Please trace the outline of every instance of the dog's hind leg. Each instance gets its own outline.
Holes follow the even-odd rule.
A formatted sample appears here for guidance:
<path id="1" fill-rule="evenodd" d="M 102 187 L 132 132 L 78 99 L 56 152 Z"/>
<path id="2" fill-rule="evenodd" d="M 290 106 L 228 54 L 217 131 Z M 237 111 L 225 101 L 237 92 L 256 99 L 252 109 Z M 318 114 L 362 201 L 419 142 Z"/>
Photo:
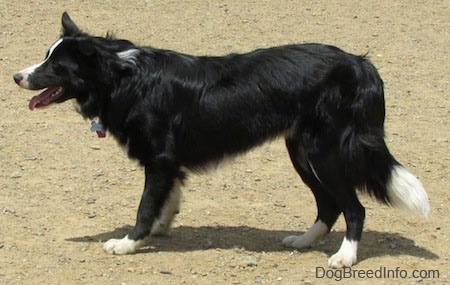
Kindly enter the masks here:
<path id="1" fill-rule="evenodd" d="M 149 236 L 151 231 L 157 232 L 161 233 L 169 228 L 174 215 L 179 211 L 180 191 L 179 187 L 180 173 L 174 168 L 169 166 L 170 163 L 164 161 L 152 163 L 152 167 L 145 166 L 145 173 L 146 177 L 144 190 L 139 207 L 135 226 L 129 234 L 122 239 L 111 239 L 106 242 L 103 247 L 104 251 L 111 254 L 127 254 L 134 253 L 145 244 L 145 239 Z M 170 192 L 174 190 L 173 194 Z"/>
<path id="2" fill-rule="evenodd" d="M 361 238 L 365 216 L 365 209 L 358 200 L 355 190 L 351 191 L 347 191 L 348 195 L 343 195 L 338 202 L 344 210 L 343 211 L 346 223 L 346 234 L 338 251 L 328 259 L 328 265 L 333 268 L 349 267 L 357 262 L 357 256 L 358 244 Z"/>
<path id="3" fill-rule="evenodd" d="M 351 183 L 351 180 L 346 177 L 344 168 L 341 162 L 330 145 L 326 150 L 324 149 L 316 156 L 310 160 L 310 164 L 313 169 L 320 180 L 323 187 L 331 197 L 333 197 L 338 209 L 342 210 L 346 223 L 346 234 L 344 239 L 338 252 L 331 256 L 328 261 L 329 266 L 335 268 L 349 267 L 357 262 L 357 254 L 358 244 L 361 238 L 365 216 L 365 210 L 359 201 L 355 190 Z"/>
<path id="4" fill-rule="evenodd" d="M 306 150 L 294 139 L 287 139 L 286 142 L 290 156 L 295 168 L 303 180 L 312 190 L 316 199 L 318 209 L 318 213 L 316 222 L 305 234 L 298 236 L 288 236 L 283 241 L 283 245 L 299 248 L 310 246 L 316 240 L 328 232 L 334 224 L 340 213 L 343 212 L 347 224 L 346 235 L 338 252 L 328 259 L 328 265 L 334 268 L 348 267 L 356 263 L 358 243 L 361 237 L 365 215 L 365 210 L 358 200 L 355 190 L 345 176 L 342 164 L 335 154 L 336 148 L 329 144 L 312 156 L 307 154 Z"/>
<path id="5" fill-rule="evenodd" d="M 290 157 L 295 169 L 302 179 L 311 189 L 315 197 L 318 210 L 317 218 L 314 224 L 307 232 L 302 235 L 291 235 L 282 240 L 283 245 L 290 247 L 298 248 L 298 249 L 311 246 L 316 241 L 329 232 L 341 212 L 333 197 L 325 190 L 316 172 L 308 160 L 305 150 L 297 140 L 293 139 L 286 139 L 286 144 Z"/>

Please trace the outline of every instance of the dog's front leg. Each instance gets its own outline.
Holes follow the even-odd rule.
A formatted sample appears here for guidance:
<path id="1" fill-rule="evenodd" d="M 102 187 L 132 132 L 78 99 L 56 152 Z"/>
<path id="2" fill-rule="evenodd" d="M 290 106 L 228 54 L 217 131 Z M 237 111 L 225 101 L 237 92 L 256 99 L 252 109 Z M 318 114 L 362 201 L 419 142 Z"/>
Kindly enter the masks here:
<path id="1" fill-rule="evenodd" d="M 180 180 L 177 176 L 177 171 L 172 171 L 165 167 L 145 167 L 145 174 L 146 177 L 144 190 L 139 207 L 135 226 L 131 232 L 122 239 L 111 239 L 106 242 L 103 247 L 104 251 L 111 254 L 129 254 L 134 253 L 145 244 L 145 239 L 152 231 L 152 234 L 161 234 L 169 228 L 175 214 L 179 213 L 180 191 Z"/>

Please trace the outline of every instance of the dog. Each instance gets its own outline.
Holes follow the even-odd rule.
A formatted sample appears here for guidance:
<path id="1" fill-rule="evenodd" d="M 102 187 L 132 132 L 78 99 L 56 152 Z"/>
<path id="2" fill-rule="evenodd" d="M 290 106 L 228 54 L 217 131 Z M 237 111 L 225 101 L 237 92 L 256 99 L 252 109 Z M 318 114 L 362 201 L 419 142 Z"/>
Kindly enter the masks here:
<path id="1" fill-rule="evenodd" d="M 123 239 L 109 239 L 102 248 L 109 254 L 132 254 L 145 245 L 146 238 L 152 235 L 166 233 L 179 209 L 181 189 L 188 171 L 200 171 L 225 158 L 244 152 L 271 139 L 284 136 L 289 156 L 297 173 L 314 194 L 318 211 L 317 220 L 305 234 L 288 236 L 281 242 L 286 246 L 296 248 L 308 247 L 331 230 L 339 215 L 343 213 L 346 223 L 346 234 L 338 251 L 328 259 L 328 265 L 334 268 L 349 267 L 356 263 L 358 243 L 362 237 L 365 209 L 358 200 L 356 190 L 366 192 L 385 204 L 402 207 L 427 217 L 430 211 L 428 197 L 420 181 L 392 156 L 384 141 L 385 104 L 383 82 L 374 66 L 367 57 L 349 54 L 334 46 L 314 43 L 282 46 L 257 50 L 247 53 L 222 56 L 194 56 L 173 51 L 135 45 L 130 41 L 117 39 L 108 33 L 105 37 L 92 36 L 78 28 L 65 11 L 62 16 L 62 35 L 49 49 L 44 61 L 14 75 L 15 82 L 22 88 L 45 91 L 29 100 L 30 110 L 74 99 L 82 116 L 89 119 L 98 118 L 103 126 L 125 149 L 130 158 L 138 160 L 145 170 L 145 184 L 134 228 Z"/>

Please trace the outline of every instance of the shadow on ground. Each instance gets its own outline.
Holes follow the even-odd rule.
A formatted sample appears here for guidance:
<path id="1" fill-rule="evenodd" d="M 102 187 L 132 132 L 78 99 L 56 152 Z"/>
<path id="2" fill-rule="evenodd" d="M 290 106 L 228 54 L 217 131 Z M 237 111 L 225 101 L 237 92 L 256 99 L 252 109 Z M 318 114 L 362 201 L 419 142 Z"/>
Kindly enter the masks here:
<path id="1" fill-rule="evenodd" d="M 223 249 L 242 248 L 248 251 L 263 252 L 291 251 L 293 249 L 282 247 L 281 240 L 286 236 L 299 233 L 285 231 L 261 229 L 242 226 L 235 227 L 229 226 L 215 226 L 195 227 L 181 226 L 171 229 L 169 236 L 159 237 L 152 237 L 149 241 L 149 245 L 141 249 L 138 253 L 143 253 L 165 251 L 182 252 L 218 248 Z M 373 231 L 365 231 L 360 246 L 358 258 L 362 262 L 362 260 L 379 256 L 387 256 L 408 255 L 428 259 L 437 259 L 440 257 L 428 249 L 417 246 L 414 241 L 399 234 Z M 323 252 L 330 256 L 337 251 L 344 236 L 344 232 L 331 232 L 323 240 L 312 247 L 302 251 L 318 251 Z M 69 238 L 68 241 L 77 242 L 103 242 L 111 238 L 121 238 L 125 236 L 132 227 L 130 226 L 124 226 L 113 231 L 89 236 Z"/>

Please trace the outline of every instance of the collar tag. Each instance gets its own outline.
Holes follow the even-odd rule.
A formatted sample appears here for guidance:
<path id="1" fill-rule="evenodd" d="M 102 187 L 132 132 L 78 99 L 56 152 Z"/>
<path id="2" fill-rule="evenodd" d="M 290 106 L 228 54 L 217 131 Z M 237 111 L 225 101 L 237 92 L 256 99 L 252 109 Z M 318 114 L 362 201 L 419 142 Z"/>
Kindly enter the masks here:
<path id="1" fill-rule="evenodd" d="M 91 132 L 96 132 L 99 138 L 104 138 L 106 135 L 105 129 L 104 129 L 103 125 L 99 122 L 92 121 L 91 124 Z"/>

